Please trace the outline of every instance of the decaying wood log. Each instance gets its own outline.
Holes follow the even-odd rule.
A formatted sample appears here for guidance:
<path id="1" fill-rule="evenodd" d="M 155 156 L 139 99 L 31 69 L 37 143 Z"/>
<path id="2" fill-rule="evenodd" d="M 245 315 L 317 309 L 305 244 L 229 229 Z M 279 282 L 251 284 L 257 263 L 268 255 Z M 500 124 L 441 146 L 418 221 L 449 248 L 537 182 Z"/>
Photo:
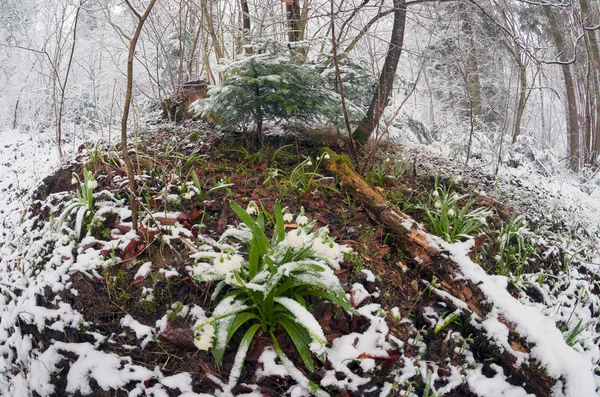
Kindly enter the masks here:
<path id="1" fill-rule="evenodd" d="M 406 254 L 412 258 L 417 273 L 425 279 L 432 280 L 434 276 L 439 282 L 443 292 L 439 294 L 448 304 L 458 309 L 463 309 L 464 318 L 472 315 L 480 320 L 490 314 L 492 307 L 486 300 L 486 296 L 477 285 L 462 276 L 459 265 L 452 260 L 448 254 L 443 252 L 423 227 L 411 217 L 405 214 L 396 206 L 392 205 L 377 191 L 373 188 L 358 174 L 354 170 L 350 159 L 346 156 L 341 156 L 328 149 L 323 149 L 322 154 L 330 154 L 324 157 L 324 163 L 327 171 L 336 176 L 341 187 L 356 200 L 376 215 L 379 221 L 399 239 Z M 518 365 L 516 355 L 497 345 L 488 337 L 486 349 L 493 360 L 504 368 L 505 374 L 524 387 L 526 391 L 540 397 L 547 397 L 556 381 L 547 375 L 545 371 L 531 358 L 527 364 Z M 502 317 L 497 320 L 506 326 L 509 336 L 509 342 L 515 352 L 530 354 L 530 349 L 524 338 L 515 330 L 515 326 Z M 464 303 L 457 302 L 456 298 Z"/>

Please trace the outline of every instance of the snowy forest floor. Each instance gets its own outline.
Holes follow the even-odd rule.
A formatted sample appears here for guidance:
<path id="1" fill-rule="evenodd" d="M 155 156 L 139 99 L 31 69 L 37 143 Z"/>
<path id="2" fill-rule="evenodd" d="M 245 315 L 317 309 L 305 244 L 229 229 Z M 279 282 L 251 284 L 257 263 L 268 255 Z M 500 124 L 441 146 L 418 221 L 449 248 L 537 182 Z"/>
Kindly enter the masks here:
<path id="1" fill-rule="evenodd" d="M 199 351 L 194 344 L 193 324 L 212 314 L 214 285 L 194 280 L 194 248 L 198 239 L 217 239 L 240 220 L 228 204 L 233 201 L 245 208 L 252 202 L 272 214 L 277 200 L 295 216 L 303 213 L 356 253 L 335 272 L 360 316 L 352 315 L 329 303 L 311 301 L 311 311 L 324 331 L 328 342 L 324 362 L 315 362 L 315 371 L 308 371 L 284 331 L 277 335 L 278 342 L 303 375 L 333 396 L 542 396 L 500 358 L 499 349 L 515 357 L 517 363 L 534 362 L 552 380 L 546 395 L 575 397 L 596 396 L 600 381 L 598 370 L 600 329 L 598 222 L 600 202 L 589 188 L 565 177 L 542 177 L 527 169 L 502 167 L 497 179 L 484 166 L 465 167 L 423 147 L 401 147 L 377 153 L 364 177 L 392 203 L 421 223 L 427 223 L 426 205 L 445 192 L 455 198 L 457 211 L 466 205 L 491 211 L 476 239 L 466 237 L 444 247 L 463 267 L 464 276 L 482 287 L 494 312 L 485 318 L 470 315 L 432 278 L 424 279 L 399 242 L 362 203 L 354 201 L 319 164 L 317 150 L 325 143 L 335 147 L 338 140 L 319 135 L 297 141 L 280 137 L 259 150 L 242 148 L 239 136 L 221 135 L 200 122 L 185 126 L 157 125 L 144 132 L 133 159 L 139 179 L 142 220 L 138 234 L 132 231 L 125 170 L 116 153 L 101 145 L 82 146 L 72 162 L 51 172 L 51 145 L 15 132 L 2 132 L 0 185 L 0 394 L 9 396 L 49 395 L 140 396 L 252 396 L 309 395 L 305 387 L 290 378 L 289 370 L 277 358 L 267 337 L 259 335 L 253 340 L 237 386 L 228 391 L 227 382 L 241 336 L 233 336 L 222 364 L 215 363 L 210 352 Z M 94 214 L 64 211 L 78 200 L 79 183 L 71 183 L 74 173 L 82 181 L 84 167 L 95 176 Z M 528 352 L 518 351 L 505 328 L 518 331 Z M 49 173 L 40 186 L 27 185 Z M 199 178 L 194 184 L 191 171 Z"/>

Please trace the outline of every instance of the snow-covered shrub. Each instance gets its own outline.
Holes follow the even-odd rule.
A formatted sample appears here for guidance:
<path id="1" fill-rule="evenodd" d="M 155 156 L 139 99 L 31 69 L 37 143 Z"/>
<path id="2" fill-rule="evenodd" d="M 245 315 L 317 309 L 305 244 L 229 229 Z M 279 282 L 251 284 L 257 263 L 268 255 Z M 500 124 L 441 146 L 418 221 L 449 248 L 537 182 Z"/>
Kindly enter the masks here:
<path id="1" fill-rule="evenodd" d="M 503 163 L 510 167 L 516 168 L 525 166 L 529 166 L 541 175 L 550 176 L 556 174 L 560 167 L 559 162 L 554 152 L 550 150 L 541 150 L 537 149 L 534 138 L 530 136 L 520 135 L 515 143 L 507 146 L 504 156 Z"/>
<path id="2" fill-rule="evenodd" d="M 200 321 L 196 326 L 196 346 L 207 351 L 211 347 L 216 361 L 221 363 L 226 348 L 232 337 L 244 324 L 248 325 L 238 349 L 229 379 L 229 387 L 233 387 L 238 381 L 247 352 L 254 335 L 259 331 L 269 336 L 280 359 L 300 384 L 307 385 L 313 394 L 323 394 L 317 386 L 311 383 L 296 369 L 280 348 L 274 329 L 279 326 L 289 335 L 307 369 L 314 370 L 311 353 L 319 357 L 325 352 L 326 338 L 320 325 L 307 308 L 309 296 L 331 301 L 355 314 L 333 270 L 338 268 L 344 255 L 350 248 L 336 244 L 324 228 L 311 232 L 315 224 L 302 214 L 295 218 L 299 228 L 286 231 L 284 218 L 289 221 L 289 214 L 284 215 L 280 205 L 276 202 L 275 215 L 260 212 L 255 204 L 245 209 L 232 202 L 231 208 L 245 224 L 225 232 L 219 241 L 202 247 L 201 251 L 191 256 L 197 260 L 194 269 L 196 279 L 202 281 L 219 281 L 212 298 L 216 299 L 226 289 L 225 294 L 215 308 L 211 317 Z M 269 240 L 265 233 L 265 215 L 275 218 L 274 236 Z M 240 245 L 230 240 L 237 240 L 246 246 L 248 252 L 242 252 Z"/>
<path id="3" fill-rule="evenodd" d="M 322 77 L 307 63 L 302 55 L 283 46 L 270 43 L 261 48 L 255 47 L 256 52 L 225 63 L 218 70 L 228 77 L 221 85 L 209 87 L 208 98 L 196 101 L 189 107 L 196 115 L 214 120 L 217 125 L 224 127 L 238 127 L 245 128 L 253 124 L 256 126 L 258 138 L 262 139 L 263 121 L 274 121 L 286 124 L 292 121 L 306 123 L 320 121 L 333 117 L 339 108 L 339 95 L 327 89 Z"/>

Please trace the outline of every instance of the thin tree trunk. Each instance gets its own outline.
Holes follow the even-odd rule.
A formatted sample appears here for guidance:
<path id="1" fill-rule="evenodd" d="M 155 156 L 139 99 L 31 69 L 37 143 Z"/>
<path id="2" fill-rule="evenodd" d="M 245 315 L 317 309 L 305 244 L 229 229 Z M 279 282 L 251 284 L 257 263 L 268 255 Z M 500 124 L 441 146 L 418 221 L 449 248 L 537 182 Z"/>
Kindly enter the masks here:
<path id="1" fill-rule="evenodd" d="M 571 64 L 566 63 L 561 63 L 561 67 L 565 83 L 567 102 L 568 126 L 568 130 L 570 146 L 570 168 L 575 171 L 578 171 L 580 166 L 580 148 L 578 111 L 577 100 L 575 89 L 575 82 L 571 68 Z M 557 17 L 552 7 L 547 6 L 543 8 L 549 21 L 553 37 L 557 50 L 561 54 L 560 59 L 565 62 L 567 58 L 565 54 L 566 48 L 564 37 L 559 29 Z"/>
<path id="2" fill-rule="evenodd" d="M 250 44 L 249 35 L 251 28 L 251 23 L 248 3 L 247 0 L 240 0 L 241 11 L 242 21 L 242 46 L 244 46 L 244 53 L 248 54 L 252 54 L 253 50 L 249 45 Z"/>
<path id="3" fill-rule="evenodd" d="M 393 84 L 402 50 L 403 44 L 407 10 L 405 0 L 393 0 L 394 8 L 394 21 L 392 33 L 387 54 L 380 77 L 378 86 L 370 105 L 369 109 L 365 117 L 353 133 L 354 139 L 361 145 L 366 143 L 376 128 L 382 115 L 393 88 Z"/>

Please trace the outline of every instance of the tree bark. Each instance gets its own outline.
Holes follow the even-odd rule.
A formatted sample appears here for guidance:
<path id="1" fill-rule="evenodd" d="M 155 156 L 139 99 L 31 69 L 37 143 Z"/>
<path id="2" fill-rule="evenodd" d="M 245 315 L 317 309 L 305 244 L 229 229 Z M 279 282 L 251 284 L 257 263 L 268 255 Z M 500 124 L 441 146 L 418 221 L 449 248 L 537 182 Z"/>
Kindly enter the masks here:
<path id="1" fill-rule="evenodd" d="M 555 44 L 560 55 L 561 63 L 561 67 L 565 84 L 567 104 L 568 126 L 568 130 L 570 146 L 569 152 L 570 156 L 570 168 L 575 171 L 578 171 L 580 166 L 580 141 L 579 136 L 580 132 L 578 116 L 578 109 L 576 92 L 575 87 L 575 82 L 572 71 L 571 64 L 567 63 L 566 49 L 566 44 L 562 33 L 559 28 L 557 17 L 552 7 L 546 6 L 544 9 L 549 22 Z"/>
<path id="2" fill-rule="evenodd" d="M 353 137 L 357 143 L 362 145 L 366 143 L 376 128 L 383 113 L 387 102 L 391 94 L 398 64 L 402 52 L 407 13 L 405 0 L 393 0 L 394 8 L 394 21 L 392 33 L 386 58 L 381 72 L 378 86 L 365 117 L 353 133 Z"/>

